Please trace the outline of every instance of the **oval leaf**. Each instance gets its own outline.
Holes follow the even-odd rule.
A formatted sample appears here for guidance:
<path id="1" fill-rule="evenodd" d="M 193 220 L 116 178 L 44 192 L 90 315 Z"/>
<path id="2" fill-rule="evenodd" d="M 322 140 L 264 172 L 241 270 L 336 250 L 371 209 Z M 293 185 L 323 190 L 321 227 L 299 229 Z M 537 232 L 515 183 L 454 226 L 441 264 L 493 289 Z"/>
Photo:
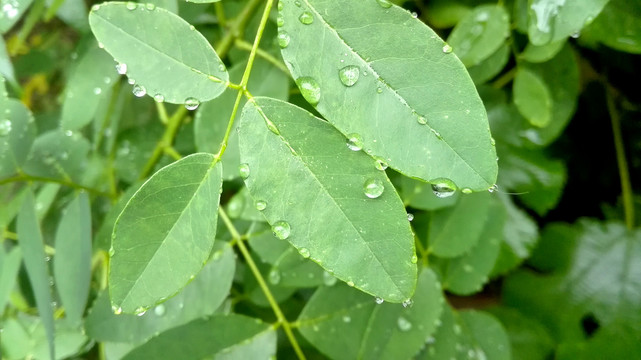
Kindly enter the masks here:
<path id="1" fill-rule="evenodd" d="M 531 72 L 525 68 L 520 68 L 515 77 L 513 89 L 514 97 L 514 103 L 521 114 L 533 125 L 539 127 L 544 127 L 548 125 L 551 120 L 552 112 L 552 103 L 551 96 L 544 81 L 540 78 L 535 73 Z"/>
<path id="2" fill-rule="evenodd" d="M 125 207 L 115 224 L 112 240 L 109 280 L 110 298 L 117 312 L 141 312 L 176 293 L 186 285 L 188 281 L 200 271 L 212 248 L 216 232 L 217 214 L 222 182 L 221 166 L 214 162 L 214 155 L 198 153 L 184 158 L 158 171 L 139 189 Z"/>
<path id="3" fill-rule="evenodd" d="M 284 21 L 279 30 L 279 41 L 284 59 L 306 99 L 337 128 L 345 135 L 356 133 L 362 136 L 364 147 L 369 153 L 384 158 L 391 167 L 406 175 L 428 181 L 444 178 L 451 180 L 460 188 L 468 188 L 478 191 L 487 189 L 496 182 L 497 168 L 495 149 L 492 145 L 486 112 L 474 85 L 461 62 L 432 30 L 405 10 L 395 6 L 380 6 L 390 2 L 354 0 L 341 1 L 341 7 L 332 1 L 304 0 L 299 8 L 292 0 L 284 0 L 280 14 Z M 318 48 L 323 49 L 323 56 L 318 56 Z"/>
<path id="4" fill-rule="evenodd" d="M 263 214 L 279 236 L 294 245 L 304 257 L 308 257 L 339 278 L 366 292 L 392 302 L 401 302 L 412 296 L 416 280 L 416 265 L 411 262 L 414 251 L 414 241 L 403 205 L 384 172 L 376 169 L 374 161 L 363 153 L 348 148 L 344 137 L 325 122 L 297 107 L 281 101 L 267 98 L 255 98 L 244 107 L 239 127 L 240 151 L 246 177 L 245 183 L 256 202 L 264 202 Z M 376 199 L 365 196 L 365 183 L 371 180 L 376 183 L 375 188 L 383 192 Z"/>
<path id="5" fill-rule="evenodd" d="M 529 17 L 528 34 L 531 43 L 535 45 L 542 45 L 564 39 L 575 34 L 579 34 L 583 27 L 591 23 L 609 1 L 610 0 L 586 0 L 582 1 L 550 0 L 529 0 Z"/>
<path id="6" fill-rule="evenodd" d="M 89 15 L 89 22 L 92 30 L 97 39 L 119 64 L 126 64 L 126 68 L 121 66 L 120 71 L 126 70 L 127 77 L 146 90 L 138 93 L 141 97 L 145 93 L 155 97 L 160 94 L 167 103 L 185 103 L 189 98 L 202 102 L 215 98 L 225 90 L 228 79 L 228 74 L 224 65 L 207 40 L 179 16 L 162 8 L 148 6 L 144 4 L 112 2 L 94 6 Z"/>
<path id="7" fill-rule="evenodd" d="M 5 113 L 0 115 L 0 177 L 7 177 L 15 174 L 26 161 L 36 135 L 36 129 L 34 119 L 31 113 L 19 100 L 4 98 L 0 95 L 0 111 Z M 5 89 L 0 87 L 0 93 Z"/>

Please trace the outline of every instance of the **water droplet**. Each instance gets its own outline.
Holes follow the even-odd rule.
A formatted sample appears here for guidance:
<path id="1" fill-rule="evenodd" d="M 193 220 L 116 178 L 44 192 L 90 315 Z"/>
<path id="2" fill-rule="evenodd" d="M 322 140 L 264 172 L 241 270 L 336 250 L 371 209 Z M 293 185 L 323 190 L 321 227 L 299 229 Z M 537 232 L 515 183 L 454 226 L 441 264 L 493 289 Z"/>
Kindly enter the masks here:
<path id="1" fill-rule="evenodd" d="M 412 222 L 410 221 L 414 220 L 414 215 L 412 213 L 408 213 L 407 216 L 408 221 Z"/>
<path id="2" fill-rule="evenodd" d="M 435 195 L 440 198 L 446 198 L 452 196 L 456 192 L 457 188 L 453 181 L 445 178 L 434 179 L 434 180 L 430 181 L 432 189 Z"/>
<path id="3" fill-rule="evenodd" d="M 413 301 L 412 299 L 408 299 L 402 302 L 402 306 L 405 308 L 411 307 L 413 305 Z"/>
<path id="4" fill-rule="evenodd" d="M 447 54 L 452 53 L 453 49 L 449 44 L 445 44 L 442 48 L 443 53 Z"/>
<path id="5" fill-rule="evenodd" d="M 380 94 L 383 92 L 383 88 L 381 87 L 377 87 L 377 93 Z"/>
<path id="6" fill-rule="evenodd" d="M 330 272 L 325 271 L 323 274 L 323 283 L 327 286 L 332 286 L 336 284 L 337 280 L 338 279 L 329 273 Z"/>
<path id="7" fill-rule="evenodd" d="M 573 33 L 572 32 L 571 37 L 575 39 L 579 38 L 581 34 L 580 31 L 577 31 Z"/>
<path id="8" fill-rule="evenodd" d="M 314 19 L 313 15 L 308 11 L 305 11 L 300 15 L 299 20 L 302 24 L 308 25 L 313 23 Z"/>
<path id="9" fill-rule="evenodd" d="M 279 1 L 277 7 L 279 11 L 282 11 L 283 9 L 283 2 L 281 1 Z"/>
<path id="10" fill-rule="evenodd" d="M 71 137 L 73 134 L 74 133 L 70 130 L 66 130 L 64 134 L 65 134 L 65 136 Z"/>
<path id="11" fill-rule="evenodd" d="M 139 317 L 140 317 L 146 314 L 146 311 L 144 310 L 139 311 L 141 312 L 136 312 L 136 314 L 135 315 Z"/>
<path id="12" fill-rule="evenodd" d="M 298 0 L 296 0 L 295 3 L 296 6 L 299 7 L 301 6 L 301 2 Z"/>
<path id="13" fill-rule="evenodd" d="M 306 248 L 301 248 L 299 251 L 300 255 L 304 258 L 309 258 L 310 256 L 310 251 Z"/>
<path id="14" fill-rule="evenodd" d="M 437 139 L 442 140 L 443 138 L 441 134 L 433 128 L 430 128 L 431 132 L 435 135 Z"/>
<path id="15" fill-rule="evenodd" d="M 418 17 L 418 13 L 416 12 L 412 12 L 411 14 L 412 18 L 416 18 L 415 19 Z"/>
<path id="16" fill-rule="evenodd" d="M 362 137 L 358 134 L 354 133 L 347 135 L 348 140 L 347 142 L 347 146 L 350 150 L 354 151 L 358 151 L 362 150 L 363 146 L 363 141 Z"/>
<path id="17" fill-rule="evenodd" d="M 157 316 L 162 316 L 165 314 L 166 310 L 165 305 L 163 304 L 158 304 L 154 309 L 154 314 Z"/>
<path id="18" fill-rule="evenodd" d="M 220 63 L 218 67 L 218 70 L 222 72 L 224 72 L 226 69 L 225 65 L 222 63 Z"/>
<path id="19" fill-rule="evenodd" d="M 118 315 L 122 314 L 122 308 L 117 306 L 112 306 L 112 310 L 114 314 Z"/>
<path id="20" fill-rule="evenodd" d="M 380 304 L 379 305 L 383 303 L 385 301 L 382 298 L 378 297 L 376 297 L 375 300 L 376 304 Z"/>
<path id="21" fill-rule="evenodd" d="M 159 103 L 165 102 L 164 101 L 164 96 L 161 94 L 159 93 L 154 95 L 154 100 Z"/>
<path id="22" fill-rule="evenodd" d="M 494 138 L 492 136 L 491 141 L 491 145 L 494 146 L 496 145 L 496 142 Z"/>
<path id="23" fill-rule="evenodd" d="M 278 27 L 282 27 L 284 24 L 284 19 L 282 15 L 278 15 L 277 18 L 277 25 Z M 280 1 L 279 4 L 281 4 Z"/>
<path id="24" fill-rule="evenodd" d="M 267 205 L 266 201 L 258 200 L 255 202 L 255 208 L 260 211 L 262 211 L 266 209 Z"/>
<path id="25" fill-rule="evenodd" d="M 98 11 L 100 9 L 100 5 L 93 5 L 91 9 L 93 11 Z"/>
<path id="26" fill-rule="evenodd" d="M 350 280 L 350 282 L 349 280 L 346 284 L 350 287 L 354 287 L 355 286 L 354 282 Z"/>
<path id="27" fill-rule="evenodd" d="M 123 75 L 127 73 L 127 65 L 124 63 L 117 63 L 115 67 L 118 73 L 118 74 Z"/>
<path id="28" fill-rule="evenodd" d="M 377 157 L 375 157 L 375 167 L 379 170 L 383 171 L 387 169 L 388 168 L 388 164 L 384 161 L 384 159 Z"/>
<path id="29" fill-rule="evenodd" d="M 239 171 L 241 178 L 246 179 L 250 176 L 250 168 L 248 164 L 247 163 L 243 163 L 239 165 Z"/>
<path id="30" fill-rule="evenodd" d="M 495 184 L 493 185 L 489 188 L 488 189 L 489 192 L 492 193 L 496 191 L 497 189 L 498 191 L 498 186 L 499 185 Z"/>
<path id="31" fill-rule="evenodd" d="M 146 96 L 146 90 L 144 86 L 138 84 L 134 85 L 132 92 L 137 97 L 143 97 L 145 94 Z"/>
<path id="32" fill-rule="evenodd" d="M 198 100 L 192 97 L 188 97 L 190 98 L 185 99 L 185 107 L 186 109 L 191 111 L 195 110 L 199 107 L 200 103 Z"/>
<path id="33" fill-rule="evenodd" d="M 127 2 L 126 4 L 126 8 L 130 10 L 135 10 L 137 7 L 137 3 L 133 2 Z"/>
<path id="34" fill-rule="evenodd" d="M 307 102 L 314 106 L 318 104 L 320 100 L 321 95 L 321 91 L 320 87 L 318 83 L 314 78 L 310 77 L 301 77 L 296 80 L 297 85 L 300 89 L 301 93 Z"/>
<path id="35" fill-rule="evenodd" d="M 104 44 L 100 42 L 98 42 L 98 46 L 100 49 L 104 49 Z"/>
<path id="36" fill-rule="evenodd" d="M 286 239 L 290 236 L 291 230 L 290 226 L 287 222 L 283 221 L 277 221 L 272 227 L 272 231 L 276 237 L 282 240 Z"/>
<path id="37" fill-rule="evenodd" d="M 473 191 L 469 188 L 464 188 L 460 191 L 464 194 L 471 194 Z"/>
<path id="38" fill-rule="evenodd" d="M 364 184 L 363 189 L 364 187 L 364 192 L 367 197 L 372 199 L 380 197 L 384 191 L 384 185 L 382 181 L 378 179 L 368 179 Z"/>
<path id="39" fill-rule="evenodd" d="M 406 332 L 410 330 L 411 330 L 412 326 L 411 322 L 406 319 L 403 317 L 399 317 L 397 321 L 397 324 L 400 331 Z"/>
<path id="40" fill-rule="evenodd" d="M 348 87 L 355 85 L 359 78 L 360 74 L 360 67 L 353 65 L 348 65 L 339 70 L 339 78 L 342 84 Z"/>
<path id="41" fill-rule="evenodd" d="M 285 48 L 289 45 L 290 39 L 290 37 L 288 33 L 283 30 L 279 30 L 277 37 L 278 45 L 279 43 L 280 48 Z"/>
<path id="42" fill-rule="evenodd" d="M 268 277 L 268 279 L 271 284 L 276 285 L 280 282 L 281 278 L 281 276 L 278 270 L 274 269 L 273 269 L 269 272 Z"/>
<path id="43" fill-rule="evenodd" d="M 5 136 L 9 134 L 11 132 L 12 128 L 12 123 L 10 120 L 6 119 L 0 121 L 0 136 Z"/>
<path id="44" fill-rule="evenodd" d="M 132 78 L 130 78 L 127 80 L 128 84 L 133 85 L 135 84 L 135 80 Z"/>
<path id="45" fill-rule="evenodd" d="M 426 125 L 427 123 L 427 119 L 425 117 L 421 116 L 420 115 L 417 119 L 417 122 L 422 125 Z"/>
<path id="46" fill-rule="evenodd" d="M 376 0 L 379 5 L 384 8 L 390 8 L 392 5 L 392 3 L 388 0 Z"/>
<path id="47" fill-rule="evenodd" d="M 352 322 L 351 321 L 351 317 L 347 315 L 346 315 L 342 317 L 342 321 L 346 323 Z"/>
<path id="48" fill-rule="evenodd" d="M 96 87 L 95 89 L 94 87 L 93 93 L 96 95 L 100 95 L 102 93 L 102 89 L 98 87 Z"/>
<path id="49" fill-rule="evenodd" d="M 146 5 L 146 9 L 151 11 L 155 10 L 156 6 L 155 4 L 151 3 L 147 3 Z"/>
<path id="50" fill-rule="evenodd" d="M 114 250 L 113 246 L 111 246 L 108 252 L 109 256 L 112 257 L 113 257 L 115 253 L 115 248 Z"/>

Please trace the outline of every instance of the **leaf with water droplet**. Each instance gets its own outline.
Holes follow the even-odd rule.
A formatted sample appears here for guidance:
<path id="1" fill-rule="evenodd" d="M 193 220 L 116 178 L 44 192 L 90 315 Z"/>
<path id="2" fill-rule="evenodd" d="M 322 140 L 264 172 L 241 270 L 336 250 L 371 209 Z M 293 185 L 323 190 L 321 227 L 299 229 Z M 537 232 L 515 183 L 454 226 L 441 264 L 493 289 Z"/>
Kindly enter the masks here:
<path id="1" fill-rule="evenodd" d="M 456 26 L 450 34 L 447 40 L 448 44 L 452 47 L 454 52 L 467 67 L 473 66 L 478 64 L 489 57 L 500 48 L 509 34 L 509 16 L 505 8 L 500 5 L 480 5 L 471 10 Z"/>
<path id="2" fill-rule="evenodd" d="M 303 25 L 298 21 L 301 11 L 291 0 L 283 0 L 283 9 L 279 13 L 285 20 L 281 29 L 290 35 L 290 45 L 281 50 L 284 60 L 306 99 L 333 125 L 345 135 L 356 133 L 362 135 L 364 148 L 386 160 L 390 167 L 406 175 L 427 181 L 434 178 L 447 176 L 460 186 L 479 191 L 485 190 L 496 182 L 497 168 L 495 151 L 491 145 L 486 113 L 475 87 L 459 59 L 442 51 L 444 43 L 431 29 L 399 6 L 383 7 L 376 1 L 346 0 L 338 7 L 328 1 L 308 0 L 304 4 L 315 20 L 312 25 Z M 347 65 L 358 66 L 360 75 L 356 86 L 345 86 L 336 72 Z M 317 56 L 319 35 L 323 40 L 324 56 Z M 417 124 L 416 114 L 426 117 L 426 125 Z M 310 86 L 299 79 L 313 79 L 315 84 Z M 442 140 L 435 137 L 431 130 L 441 134 Z M 375 47 L 371 44 L 389 44 Z"/>
<path id="3" fill-rule="evenodd" d="M 119 217 L 114 227 L 112 243 L 115 253 L 110 262 L 109 286 L 111 301 L 121 307 L 127 314 L 141 306 L 147 308 L 155 305 L 163 299 L 175 294 L 189 282 L 191 277 L 200 271 L 212 248 L 216 230 L 217 213 L 222 182 L 221 166 L 214 162 L 214 155 L 198 153 L 184 158 L 161 169 L 146 182 L 131 199 Z M 166 273 L 171 268 L 171 277 Z"/>
<path id="4" fill-rule="evenodd" d="M 587 19 L 592 19 L 596 18 L 610 0 L 586 0 L 579 3 L 567 0 L 532 0 L 528 2 L 529 7 L 528 12 L 529 21 L 528 32 L 530 42 L 535 45 L 542 45 L 565 39 L 580 30 L 586 25 Z"/>
<path id="5" fill-rule="evenodd" d="M 426 338 L 436 331 L 436 323 L 442 311 L 444 299 L 435 274 L 425 267 L 420 274 L 417 285 L 416 294 L 413 299 L 413 306 L 404 307 L 400 304 L 376 303 L 371 296 L 361 293 L 343 284 L 338 284 L 331 287 L 322 287 L 317 290 L 308 302 L 297 320 L 301 334 L 313 345 L 328 357 L 334 359 L 411 359 L 423 345 Z M 349 316 L 350 321 L 345 321 L 345 316 Z M 399 325 L 401 316 L 404 320 Z"/>
<path id="6" fill-rule="evenodd" d="M 97 10 L 92 10 L 89 15 L 89 23 L 94 34 L 104 47 L 117 61 L 127 64 L 128 76 L 134 79 L 152 95 L 162 92 L 166 102 L 181 104 L 191 96 L 202 102 L 218 97 L 225 89 L 228 76 L 227 70 L 218 68 L 221 61 L 205 37 L 198 32 L 190 29 L 190 25 L 177 15 L 162 8 L 157 8 L 152 11 L 144 10 L 130 11 L 124 3 L 111 2 L 102 4 Z"/>
<path id="7" fill-rule="evenodd" d="M 310 251 L 311 259 L 343 281 L 353 281 L 357 288 L 391 302 L 400 302 L 412 296 L 415 283 L 416 265 L 409 262 L 414 250 L 413 238 L 403 205 L 384 172 L 377 170 L 372 164 L 372 158 L 361 152 L 350 151 L 345 145 L 345 138 L 328 124 L 300 108 L 281 101 L 265 98 L 255 98 L 243 108 L 239 128 L 241 160 L 250 166 L 252 175 L 244 181 L 253 197 L 267 202 L 269 206 L 262 212 L 272 226 L 281 221 L 288 222 L 292 231 L 286 239 L 298 249 L 305 248 Z M 377 199 L 371 199 L 364 195 L 363 184 L 370 179 L 379 181 L 386 189 Z M 265 125 L 265 121 L 271 121 L 280 129 L 280 136 L 274 136 Z M 319 206 L 325 210 L 319 213 Z M 364 260 L 369 266 L 362 266 Z"/>
<path id="8" fill-rule="evenodd" d="M 430 252 L 442 257 L 455 257 L 464 253 L 474 246 L 478 241 L 486 221 L 489 214 L 490 197 L 490 193 L 476 193 L 459 197 L 457 204 L 453 207 L 443 209 L 433 212 L 430 217 L 430 225 L 427 236 Z"/>
<path id="9" fill-rule="evenodd" d="M 1 125 L 4 128 L 3 133 L 0 137 L 0 178 L 8 177 L 15 174 L 23 165 L 26 162 L 36 135 L 36 129 L 32 114 L 19 100 L 3 98 L 4 87 L 0 85 L 0 112 L 8 110 L 9 112 L 6 117 L 0 117 Z"/>

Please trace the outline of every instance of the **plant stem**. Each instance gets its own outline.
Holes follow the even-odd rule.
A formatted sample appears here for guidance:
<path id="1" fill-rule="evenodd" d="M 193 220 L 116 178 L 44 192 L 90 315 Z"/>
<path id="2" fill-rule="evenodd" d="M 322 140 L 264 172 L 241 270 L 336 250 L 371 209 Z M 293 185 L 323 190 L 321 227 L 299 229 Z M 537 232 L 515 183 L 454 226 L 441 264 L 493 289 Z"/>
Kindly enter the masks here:
<path id="1" fill-rule="evenodd" d="M 614 95 L 614 89 L 607 87 L 606 90 L 607 104 L 611 122 L 619 171 L 622 192 L 624 213 L 626 226 L 631 231 L 635 225 L 635 211 L 634 206 L 633 193 L 627 161 L 625 153 L 620 121 L 620 114 L 615 103 Z"/>
<path id="2" fill-rule="evenodd" d="M 294 335 L 289 323 L 285 317 L 277 302 L 273 296 L 268 286 L 245 245 L 240 234 L 231 221 L 222 207 L 219 207 L 219 213 L 223 221 L 234 239 L 238 248 L 242 254 L 247 264 L 252 272 L 274 312 L 278 320 L 278 322 L 283 328 L 291 344 L 299 359 L 306 359 Z"/>
<path id="3" fill-rule="evenodd" d="M 215 13 L 218 20 L 219 25 L 224 28 L 227 26 L 227 21 L 226 17 L 224 13 L 224 9 L 222 3 L 223 2 L 216 2 L 214 5 L 215 9 Z"/>
<path id="4" fill-rule="evenodd" d="M 290 75 L 289 69 L 285 65 L 284 63 L 269 53 L 259 48 L 257 50 L 257 55 L 270 63 L 286 74 Z M 251 51 L 253 45 L 241 39 L 236 39 L 235 46 L 242 50 Z"/>
<path id="5" fill-rule="evenodd" d="M 146 178 L 153 169 L 160 158 L 164 153 L 166 148 L 171 147 L 178 129 L 179 129 L 183 119 L 188 110 L 183 107 L 179 107 L 168 121 L 165 132 L 162 137 L 158 142 L 150 158 L 143 169 L 139 177 L 141 180 Z"/>
<path id="6" fill-rule="evenodd" d="M 512 68 L 497 79 L 491 84 L 492 87 L 496 89 L 500 89 L 504 87 L 506 85 L 513 80 L 516 74 L 516 68 Z"/>
<path id="7" fill-rule="evenodd" d="M 154 101 L 156 105 L 156 107 L 160 121 L 164 124 L 168 124 L 169 120 L 167 112 L 165 107 L 163 103 L 161 102 Z"/>
<path id="8" fill-rule="evenodd" d="M 220 42 L 216 48 L 216 52 L 221 58 L 225 57 L 238 33 L 239 29 L 244 28 L 247 22 L 248 22 L 256 7 L 260 4 L 261 0 L 251 0 L 243 9 L 233 22 L 231 27 Z"/>

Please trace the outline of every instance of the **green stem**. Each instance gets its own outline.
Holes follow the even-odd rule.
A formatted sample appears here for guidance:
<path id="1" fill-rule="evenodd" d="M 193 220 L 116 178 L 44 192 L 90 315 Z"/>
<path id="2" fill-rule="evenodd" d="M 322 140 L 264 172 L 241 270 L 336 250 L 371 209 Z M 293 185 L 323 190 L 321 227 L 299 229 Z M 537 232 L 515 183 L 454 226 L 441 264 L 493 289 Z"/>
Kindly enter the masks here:
<path id="1" fill-rule="evenodd" d="M 69 187 L 74 189 L 87 191 L 89 193 L 99 196 L 110 198 L 114 198 L 115 194 L 106 193 L 102 191 L 92 188 L 77 184 L 67 180 L 43 177 L 34 176 L 26 174 L 21 174 L 16 176 L 0 180 L 0 186 L 5 184 L 24 181 L 28 181 L 50 183 L 54 183 Z"/>
<path id="2" fill-rule="evenodd" d="M 290 75 L 289 69 L 285 65 L 284 63 L 269 53 L 259 48 L 257 50 L 257 55 L 273 65 L 286 74 Z M 251 51 L 253 45 L 241 39 L 236 39 L 235 43 L 234 43 L 236 47 L 242 50 Z"/>
<path id="3" fill-rule="evenodd" d="M 164 103 L 155 101 L 156 107 L 160 121 L 164 124 L 168 124 L 169 120 L 169 119 Z"/>
<path id="4" fill-rule="evenodd" d="M 260 4 L 261 0 L 251 0 L 243 9 L 242 11 L 234 21 L 231 27 L 228 31 L 215 49 L 220 58 L 224 58 L 227 53 L 231 47 L 240 29 L 244 28 L 247 22 L 248 22 L 256 7 Z"/>
<path id="5" fill-rule="evenodd" d="M 218 20 L 218 24 L 224 29 L 227 25 L 227 21 L 222 3 L 223 2 L 216 2 L 214 5 L 215 9 L 215 13 Z"/>
<path id="6" fill-rule="evenodd" d="M 9 51 L 10 55 L 14 56 L 17 55 L 20 49 L 31 32 L 35 26 L 42 16 L 45 10 L 45 0 L 36 0 L 32 6 L 24 20 L 22 27 L 17 35 L 16 41 L 14 42 L 12 47 Z"/>
<path id="7" fill-rule="evenodd" d="M 628 165 L 625 153 L 620 121 L 620 114 L 615 103 L 614 94 L 614 90 L 609 86 L 606 90 L 607 104 L 612 127 L 616 153 L 619 172 L 622 191 L 625 222 L 628 229 L 632 230 L 635 225 L 635 213 L 633 195 Z"/>
<path id="8" fill-rule="evenodd" d="M 252 272 L 275 314 L 278 320 L 278 322 L 283 328 L 291 344 L 299 359 L 305 359 L 304 353 L 302 351 L 288 322 L 264 279 L 242 239 L 242 237 L 231 221 L 222 207 L 219 207 L 219 213 L 222 219 L 232 236 L 236 240 L 236 244 L 247 264 Z"/>
<path id="9" fill-rule="evenodd" d="M 496 89 L 500 89 L 502 88 L 513 80 L 516 74 L 516 68 L 513 68 L 509 70 L 509 71 L 505 73 L 492 83 L 491 86 L 495 88 Z"/>
<path id="10" fill-rule="evenodd" d="M 151 172 L 161 157 L 164 153 L 166 148 L 172 145 L 177 132 L 181 125 L 182 121 L 188 110 L 180 106 L 168 121 L 165 131 L 162 137 L 158 142 L 150 158 L 143 169 L 139 177 L 141 180 L 146 178 Z"/>

